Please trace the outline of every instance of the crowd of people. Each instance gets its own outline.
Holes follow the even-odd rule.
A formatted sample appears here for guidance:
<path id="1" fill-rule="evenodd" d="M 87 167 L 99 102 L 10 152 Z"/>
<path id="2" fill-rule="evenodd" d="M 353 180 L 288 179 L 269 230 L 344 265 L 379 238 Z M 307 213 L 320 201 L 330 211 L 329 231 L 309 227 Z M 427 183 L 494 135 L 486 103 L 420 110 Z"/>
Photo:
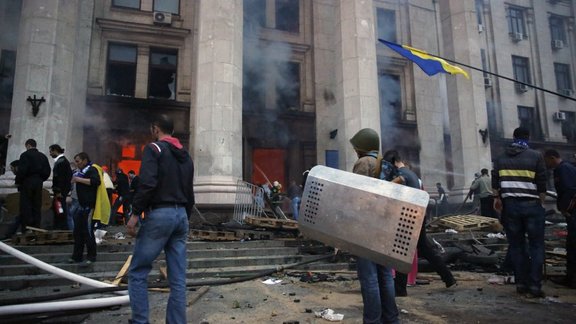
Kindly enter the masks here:
<path id="1" fill-rule="evenodd" d="M 132 169 L 127 175 L 119 167 L 112 178 L 108 173 L 108 167 L 95 164 L 86 152 L 77 153 L 71 163 L 66 157 L 64 148 L 57 144 L 49 145 L 49 154 L 54 163 L 51 169 L 47 156 L 38 150 L 36 140 L 28 139 L 25 143 L 25 150 L 18 159 L 10 162 L 10 169 L 15 175 L 15 182 L 20 198 L 20 210 L 14 230 L 26 234 L 31 227 L 42 228 L 42 200 L 43 184 L 52 174 L 53 212 L 53 229 L 73 230 L 74 246 L 68 262 L 89 265 L 97 261 L 96 230 L 111 224 L 119 224 L 121 217 L 127 228 L 127 233 L 136 238 L 133 255 L 129 271 L 129 292 L 132 311 L 132 323 L 148 323 L 147 277 L 152 267 L 152 263 L 161 252 L 165 250 L 170 291 L 166 319 L 167 323 L 186 323 L 186 244 L 188 232 L 188 220 L 194 204 L 193 179 L 193 161 L 178 139 L 172 137 L 174 127 L 173 120 L 164 114 L 154 118 L 150 125 L 150 132 L 155 141 L 144 147 L 140 176 Z M 113 202 L 112 197 L 114 193 L 118 196 Z M 118 213 L 122 205 L 122 214 Z"/>
<path id="2" fill-rule="evenodd" d="M 191 156 L 173 136 L 173 120 L 162 114 L 150 124 L 150 131 L 155 141 L 145 146 L 139 176 L 131 169 L 126 176 L 122 169 L 116 169 L 113 178 L 108 173 L 108 168 L 93 163 L 86 152 L 76 153 L 72 163 L 66 158 L 64 148 L 57 144 L 49 146 L 49 155 L 54 161 L 52 169 L 46 156 L 37 149 L 36 140 L 30 139 L 25 142 L 26 151 L 10 164 L 20 195 L 20 228 L 23 233 L 30 227 L 40 227 L 42 186 L 52 173 L 54 228 L 73 230 L 75 243 L 69 262 L 89 264 L 96 261 L 97 255 L 94 231 L 102 226 L 120 223 L 118 208 L 122 206 L 128 234 L 136 237 L 133 256 L 129 272 L 129 289 L 133 323 L 145 323 L 148 319 L 147 278 L 156 257 L 164 250 L 166 255 L 170 293 L 166 315 L 167 322 L 186 323 L 186 244 L 189 218 L 194 204 L 193 179 L 194 168 Z M 514 130 L 513 141 L 506 149 L 504 154 L 494 159 L 492 174 L 485 167 L 476 175 L 465 201 L 471 197 L 480 205 L 480 215 L 498 218 L 503 225 L 509 244 L 509 257 L 515 277 L 516 292 L 531 297 L 543 297 L 542 284 L 542 272 L 544 261 L 544 239 L 545 211 L 543 205 L 546 194 L 547 169 L 553 169 L 555 188 L 558 196 L 557 208 L 566 218 L 568 226 L 567 251 L 567 274 L 559 283 L 576 289 L 576 166 L 562 159 L 556 150 L 548 150 L 544 154 L 529 147 L 529 131 L 521 127 Z M 357 256 L 357 270 L 364 307 L 363 312 L 364 323 L 399 323 L 395 298 L 406 296 L 407 274 L 396 272 L 395 277 L 391 268 Z M 376 131 L 368 128 L 359 131 L 350 141 L 358 157 L 353 168 L 354 173 L 389 181 L 417 189 L 423 189 L 422 182 L 396 150 L 389 150 L 380 156 L 380 140 Z M 458 283 L 427 237 L 426 228 L 422 225 L 417 244 L 418 255 L 426 258 L 440 275 L 448 289 Z M 292 180 L 286 194 L 290 200 L 293 218 L 297 220 L 304 183 L 300 185 Z M 281 184 L 275 180 L 266 193 L 273 205 L 278 204 L 283 194 Z M 438 205 L 446 204 L 446 192 L 438 182 Z M 111 203 L 112 193 L 117 193 L 117 198 Z"/>
<path id="3" fill-rule="evenodd" d="M 495 159 L 491 179 L 488 169 L 484 168 L 476 176 L 465 199 L 474 198 L 480 206 L 480 214 L 484 216 L 498 218 L 503 226 L 508 240 L 508 257 L 514 274 L 517 293 L 534 298 L 545 297 L 542 287 L 542 275 L 544 263 L 544 253 L 545 211 L 543 205 L 546 195 L 547 168 L 554 170 L 554 182 L 557 195 L 557 209 L 566 217 L 568 237 L 566 241 L 567 261 L 566 276 L 556 281 L 561 284 L 576 289 L 576 166 L 562 159 L 556 150 L 547 150 L 544 154 L 529 147 L 529 130 L 519 127 L 513 132 L 513 141 L 506 149 L 504 154 Z M 406 296 L 406 274 L 398 273 L 393 278 L 392 269 L 357 256 L 357 270 L 360 283 L 363 302 L 363 323 L 399 323 L 398 312 L 394 298 Z M 392 150 L 384 153 L 381 164 L 378 163 L 380 147 L 378 134 L 373 129 L 362 129 L 352 137 L 350 141 L 359 158 L 353 166 L 353 173 L 379 178 L 422 190 L 422 183 L 396 151 Z M 426 236 L 425 224 L 421 230 L 417 246 L 418 255 L 426 258 L 439 274 L 447 287 L 456 286 L 456 281 L 442 260 L 435 252 Z M 441 184 L 437 183 L 438 196 L 437 205 L 446 204 L 446 193 Z"/>

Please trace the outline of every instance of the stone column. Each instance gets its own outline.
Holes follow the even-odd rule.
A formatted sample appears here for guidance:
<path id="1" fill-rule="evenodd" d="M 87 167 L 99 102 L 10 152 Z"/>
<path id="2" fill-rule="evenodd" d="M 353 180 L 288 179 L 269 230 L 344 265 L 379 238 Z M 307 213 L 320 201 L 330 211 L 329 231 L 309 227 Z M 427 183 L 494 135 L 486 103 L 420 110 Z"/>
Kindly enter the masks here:
<path id="1" fill-rule="evenodd" d="M 451 137 L 454 180 L 454 188 L 445 188 L 451 190 L 451 197 L 458 193 L 465 195 L 467 192 L 476 172 L 483 168 L 492 169 L 489 138 L 484 141 L 479 131 L 488 128 L 486 105 L 486 97 L 482 73 L 463 68 L 470 74 L 470 81 L 460 75 L 446 76 L 449 118 L 449 128 Z M 473 66 L 481 66 L 479 37 L 473 1 L 447 0 L 440 0 L 439 3 L 442 23 L 443 43 L 443 56 Z"/>
<path id="2" fill-rule="evenodd" d="M 380 123 L 376 53 L 375 46 L 376 42 L 375 35 L 373 2 L 362 0 L 339 0 L 339 15 L 340 19 L 336 30 L 338 34 L 335 41 L 336 55 L 336 99 L 339 104 L 338 122 L 338 132 L 341 168 L 350 172 L 357 157 L 348 140 L 359 130 L 367 127 L 372 128 L 380 134 Z"/>
<path id="3" fill-rule="evenodd" d="M 241 0 L 199 0 L 197 4 L 198 8 L 198 44 L 195 88 L 196 96 L 191 115 L 194 137 L 195 189 L 197 204 L 205 206 L 233 206 L 235 198 L 236 183 L 242 176 L 242 56 L 243 34 L 243 5 Z"/>
<path id="4" fill-rule="evenodd" d="M 93 0 L 68 1 L 64 0 L 28 0 L 22 2 L 22 10 L 19 31 L 15 77 L 15 81 L 10 123 L 10 132 L 13 136 L 8 149 L 8 161 L 16 160 L 24 150 L 24 143 L 29 137 L 36 140 L 40 151 L 47 153 L 49 145 L 56 143 L 65 148 L 69 159 L 76 153 L 82 150 L 84 113 L 85 109 L 89 52 L 94 6 Z M 31 103 L 25 99 L 35 96 L 39 98 L 43 98 L 47 101 L 42 103 L 36 116 L 33 115 Z"/>

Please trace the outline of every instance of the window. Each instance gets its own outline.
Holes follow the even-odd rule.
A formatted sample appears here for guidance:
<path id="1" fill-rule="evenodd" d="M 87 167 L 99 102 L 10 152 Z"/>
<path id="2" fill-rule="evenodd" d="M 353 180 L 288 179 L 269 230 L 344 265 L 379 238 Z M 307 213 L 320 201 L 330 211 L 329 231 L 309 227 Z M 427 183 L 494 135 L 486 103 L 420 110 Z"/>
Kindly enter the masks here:
<path id="1" fill-rule="evenodd" d="M 300 0 L 243 0 L 244 22 L 244 31 L 245 35 L 253 36 L 257 36 L 261 28 L 266 28 L 275 29 L 292 33 L 299 33 L 300 25 Z"/>
<path id="2" fill-rule="evenodd" d="M 106 94 L 111 95 L 128 96 L 133 97 L 135 88 L 136 75 L 137 47 L 133 45 L 117 44 L 110 43 L 108 50 L 107 79 L 107 85 Z"/>
<path id="3" fill-rule="evenodd" d="M 508 9 L 507 18 L 508 22 L 509 32 L 512 35 L 520 34 L 524 37 L 527 35 L 525 27 L 524 14 L 524 10 L 521 8 L 509 6 Z"/>
<path id="4" fill-rule="evenodd" d="M 2 50 L 0 54 L 0 103 L 11 103 L 13 94 L 16 53 L 15 51 L 6 50 Z"/>
<path id="5" fill-rule="evenodd" d="M 244 24 L 244 33 L 250 35 L 257 31 L 266 26 L 266 0 L 243 0 Z"/>
<path id="6" fill-rule="evenodd" d="M 483 21 L 484 5 L 484 0 L 475 0 L 475 4 L 476 16 L 478 25 L 483 25 Z"/>
<path id="7" fill-rule="evenodd" d="M 562 122 L 562 135 L 567 139 L 569 143 L 576 143 L 576 113 L 574 112 L 562 111 L 566 116 L 566 120 Z"/>
<path id="8" fill-rule="evenodd" d="M 276 102 L 277 107 L 282 110 L 287 110 L 296 111 L 300 110 L 300 63 L 296 62 L 288 62 L 282 72 L 280 74 L 285 74 L 279 78 L 275 79 L 277 101 Z"/>
<path id="9" fill-rule="evenodd" d="M 275 15 L 276 19 L 276 29 L 294 33 L 299 33 L 299 0 L 275 0 L 276 8 Z"/>
<path id="10" fill-rule="evenodd" d="M 179 13 L 179 0 L 154 0 L 154 6 L 153 4 L 154 11 L 166 12 L 178 15 Z"/>
<path id="11" fill-rule="evenodd" d="M 395 11 L 391 10 L 381 9 L 383 8 L 377 8 L 377 34 L 378 38 L 392 42 L 397 42 L 397 36 L 395 15 Z"/>
<path id="12" fill-rule="evenodd" d="M 382 126 L 391 124 L 402 120 L 402 110 L 400 76 L 386 73 L 379 73 L 378 82 L 380 102 L 380 117 Z"/>
<path id="13" fill-rule="evenodd" d="M 514 75 L 515 80 L 523 82 L 529 84 L 531 84 L 530 72 L 529 67 L 529 62 L 528 58 L 524 57 L 516 56 L 512 56 L 513 69 Z"/>
<path id="14" fill-rule="evenodd" d="M 570 72 L 570 67 L 568 64 L 554 63 L 554 68 L 556 80 L 557 87 L 558 91 L 562 93 L 567 90 L 572 90 L 572 86 Z"/>
<path id="15" fill-rule="evenodd" d="M 518 106 L 518 112 L 519 126 L 525 128 L 529 130 L 531 139 L 540 139 L 540 134 L 538 124 L 535 113 L 535 109 L 532 107 Z"/>
<path id="16" fill-rule="evenodd" d="M 281 111 L 298 111 L 301 109 L 300 100 L 300 90 L 301 86 L 300 77 L 301 74 L 299 62 L 290 62 L 283 61 L 272 64 L 260 62 L 259 65 L 245 55 L 243 74 L 243 87 L 242 91 L 243 111 L 259 112 L 269 109 L 278 109 Z"/>
<path id="17" fill-rule="evenodd" d="M 149 82 L 148 97 L 153 98 L 160 98 L 173 100 L 177 97 L 175 91 L 176 85 L 177 57 L 177 50 L 156 48 L 150 48 Z"/>
<path id="18" fill-rule="evenodd" d="M 136 9 L 140 9 L 140 0 L 113 0 L 112 3 L 112 5 L 116 7 L 120 7 Z"/>
<path id="19" fill-rule="evenodd" d="M 566 42 L 566 34 L 564 24 L 564 20 L 565 19 L 560 16 L 555 15 L 551 15 L 549 19 L 551 38 L 554 41 L 561 41 Z"/>
<path id="20" fill-rule="evenodd" d="M 485 71 L 489 71 L 489 67 L 485 49 L 481 49 L 481 59 L 482 69 Z M 491 76 L 485 72 L 483 72 L 483 76 L 486 78 L 488 78 Z"/>

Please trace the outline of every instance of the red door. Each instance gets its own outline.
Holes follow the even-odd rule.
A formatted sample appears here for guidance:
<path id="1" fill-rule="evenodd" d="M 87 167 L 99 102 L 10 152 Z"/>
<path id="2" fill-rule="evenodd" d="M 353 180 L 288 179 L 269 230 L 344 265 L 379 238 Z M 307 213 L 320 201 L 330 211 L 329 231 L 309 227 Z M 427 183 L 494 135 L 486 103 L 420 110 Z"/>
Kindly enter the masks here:
<path id="1" fill-rule="evenodd" d="M 286 150 L 280 149 L 254 149 L 252 159 L 252 184 L 262 184 L 270 182 L 279 181 L 283 187 L 283 191 L 288 188 L 285 179 L 285 166 Z"/>

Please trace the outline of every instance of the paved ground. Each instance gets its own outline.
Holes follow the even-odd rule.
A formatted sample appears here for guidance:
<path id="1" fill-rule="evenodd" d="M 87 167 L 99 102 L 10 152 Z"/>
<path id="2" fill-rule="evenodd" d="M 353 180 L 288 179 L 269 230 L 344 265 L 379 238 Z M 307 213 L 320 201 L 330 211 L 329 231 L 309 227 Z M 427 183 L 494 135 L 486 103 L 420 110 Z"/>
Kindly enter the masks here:
<path id="1" fill-rule="evenodd" d="M 545 283 L 544 289 L 549 297 L 542 299 L 530 299 L 517 295 L 513 285 L 499 285 L 487 283 L 492 274 L 483 274 L 464 272 L 457 272 L 458 286 L 448 289 L 444 288 L 443 283 L 433 275 L 423 274 L 419 277 L 432 279 L 430 285 L 419 285 L 408 289 L 409 297 L 397 298 L 397 304 L 402 311 L 401 323 L 576 323 L 576 290 L 563 288 L 550 282 Z M 218 324 L 225 323 L 330 323 L 326 320 L 316 318 L 312 312 L 328 308 L 344 315 L 344 320 L 340 323 L 362 323 L 361 317 L 362 307 L 358 281 L 354 280 L 309 283 L 301 282 L 298 277 L 284 275 L 277 278 L 283 281 L 275 285 L 265 285 L 259 280 L 223 286 L 211 287 L 188 308 L 188 323 Z M 127 323 L 130 311 L 127 306 L 112 311 L 108 310 L 90 315 L 83 323 Z M 152 323 L 163 323 L 166 293 L 152 293 L 151 298 L 152 311 L 151 316 Z M 341 278 L 354 278 L 353 273 L 341 273 Z M 197 292 L 190 291 L 189 298 L 197 297 Z"/>

